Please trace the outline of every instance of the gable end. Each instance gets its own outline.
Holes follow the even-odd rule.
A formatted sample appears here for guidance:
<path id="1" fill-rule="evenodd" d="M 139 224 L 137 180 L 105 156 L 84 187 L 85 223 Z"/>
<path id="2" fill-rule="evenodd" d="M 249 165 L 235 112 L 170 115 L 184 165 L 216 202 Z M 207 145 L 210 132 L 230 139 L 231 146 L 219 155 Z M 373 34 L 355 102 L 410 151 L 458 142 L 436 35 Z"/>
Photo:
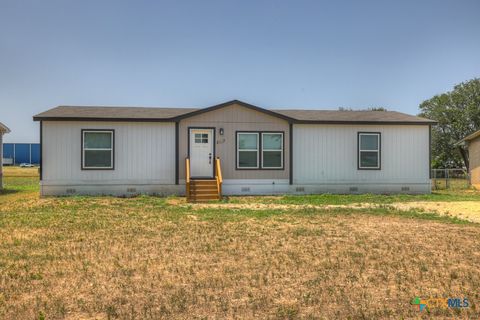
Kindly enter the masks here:
<path id="1" fill-rule="evenodd" d="M 247 108 L 269 115 L 278 118 L 285 120 L 289 122 L 294 122 L 297 120 L 282 114 L 269 110 L 253 105 L 243 102 L 239 100 L 232 100 L 227 102 L 194 111 L 172 118 L 176 121 L 180 120 L 201 114 L 212 111 L 227 107 L 235 104 Z"/>

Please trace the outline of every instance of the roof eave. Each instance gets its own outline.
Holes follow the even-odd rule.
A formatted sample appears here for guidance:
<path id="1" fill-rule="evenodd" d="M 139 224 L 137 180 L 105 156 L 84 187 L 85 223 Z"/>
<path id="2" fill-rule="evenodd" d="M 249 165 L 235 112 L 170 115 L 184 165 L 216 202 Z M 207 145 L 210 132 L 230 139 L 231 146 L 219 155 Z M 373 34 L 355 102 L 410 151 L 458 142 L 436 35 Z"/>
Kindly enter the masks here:
<path id="1" fill-rule="evenodd" d="M 479 137 L 480 137 L 480 130 L 477 131 L 467 136 L 461 140 L 456 143 L 456 145 L 458 145 L 464 142 L 468 142 Z"/>
<path id="2" fill-rule="evenodd" d="M 6 134 L 11 132 L 11 130 L 5 125 L 1 123 L 0 124 L 0 132 L 2 132 L 2 134 Z"/>
<path id="3" fill-rule="evenodd" d="M 103 117 L 50 117 L 34 116 L 32 121 L 103 121 L 126 122 L 175 122 L 174 118 L 117 118 L 113 117 L 109 118 Z"/>
<path id="4" fill-rule="evenodd" d="M 437 123 L 430 121 L 353 121 L 321 120 L 295 120 L 294 123 L 297 124 L 347 124 L 356 125 L 360 124 L 367 125 L 434 125 Z"/>

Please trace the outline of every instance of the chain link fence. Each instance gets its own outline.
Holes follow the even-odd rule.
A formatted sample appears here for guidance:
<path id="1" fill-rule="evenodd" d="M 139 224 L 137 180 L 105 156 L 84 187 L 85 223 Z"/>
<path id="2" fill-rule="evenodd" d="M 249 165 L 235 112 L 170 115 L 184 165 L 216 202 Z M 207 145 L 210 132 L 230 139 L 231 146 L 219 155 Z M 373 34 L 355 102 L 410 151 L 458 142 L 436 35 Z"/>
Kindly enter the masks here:
<path id="1" fill-rule="evenodd" d="M 453 190 L 458 189 L 466 189 L 470 188 L 470 178 L 468 173 L 466 169 L 432 169 L 432 175 L 431 173 L 432 181 L 432 189 L 436 190 L 449 189 Z"/>

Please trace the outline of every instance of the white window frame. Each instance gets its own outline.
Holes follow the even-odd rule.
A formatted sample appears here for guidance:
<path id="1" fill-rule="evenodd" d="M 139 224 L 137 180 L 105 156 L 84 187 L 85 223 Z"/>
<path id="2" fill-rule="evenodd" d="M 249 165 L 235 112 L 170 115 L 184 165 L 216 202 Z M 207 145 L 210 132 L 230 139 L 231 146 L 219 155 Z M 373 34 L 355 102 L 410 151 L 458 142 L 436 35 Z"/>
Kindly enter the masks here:
<path id="1" fill-rule="evenodd" d="M 113 170 L 114 168 L 114 130 L 109 130 L 111 129 L 105 130 L 85 129 L 83 130 L 82 131 L 82 170 Z M 89 151 L 87 150 L 104 151 L 110 151 L 111 153 L 111 165 L 108 167 L 100 167 L 86 166 L 85 161 L 85 151 Z M 111 147 L 109 148 L 86 148 L 85 145 L 85 137 L 86 133 L 110 133 L 111 137 Z"/>
<path id="2" fill-rule="evenodd" d="M 381 133 L 379 132 L 359 132 L 358 135 L 358 169 L 361 170 L 380 170 L 381 168 Z M 362 152 L 376 152 L 377 154 L 377 166 L 373 167 L 367 166 L 362 166 L 361 155 Z M 362 136 L 376 136 L 377 138 L 377 149 L 361 149 L 361 146 Z"/>
<path id="3" fill-rule="evenodd" d="M 262 142 L 261 150 L 262 154 L 262 163 L 261 165 L 262 169 L 283 169 L 284 167 L 284 133 L 282 132 L 261 132 L 262 138 L 261 140 Z M 280 151 L 281 153 L 281 165 L 278 167 L 268 167 L 264 166 L 263 162 L 264 158 L 264 152 L 277 152 Z M 269 135 L 267 134 L 274 135 L 281 135 L 281 149 L 265 149 L 263 145 L 264 141 L 263 135 Z"/>
<path id="4" fill-rule="evenodd" d="M 260 147 L 259 136 L 260 136 L 258 132 L 237 132 L 236 150 L 237 154 L 236 159 L 236 169 L 240 170 L 259 169 L 260 163 L 260 158 L 259 160 L 260 152 Z M 255 167 L 240 167 L 239 163 L 240 161 L 239 153 L 245 151 L 253 151 L 257 152 L 257 158 L 256 156 L 257 162 L 256 160 L 257 164 Z M 240 135 L 256 135 L 257 149 L 239 149 Z"/>

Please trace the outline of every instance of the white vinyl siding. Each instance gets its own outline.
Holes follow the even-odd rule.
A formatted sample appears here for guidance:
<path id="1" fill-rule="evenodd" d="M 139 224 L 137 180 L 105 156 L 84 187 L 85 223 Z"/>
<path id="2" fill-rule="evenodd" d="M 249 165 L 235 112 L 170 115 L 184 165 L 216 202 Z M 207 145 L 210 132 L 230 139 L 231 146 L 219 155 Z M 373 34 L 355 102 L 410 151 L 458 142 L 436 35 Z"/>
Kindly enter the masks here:
<path id="1" fill-rule="evenodd" d="M 158 184 L 175 184 L 175 123 L 140 122 L 62 121 L 43 121 L 43 185 L 87 185 L 92 184 L 113 185 L 135 184 L 139 185 Z M 81 129 L 95 129 L 114 130 L 115 146 L 113 150 L 115 170 L 81 170 L 82 149 Z"/>
<path id="2" fill-rule="evenodd" d="M 418 183 L 429 184 L 429 125 L 353 125 L 293 124 L 293 184 L 300 184 L 387 184 Z M 358 132 L 381 132 L 381 170 L 358 170 L 358 143 L 357 139 Z"/>

